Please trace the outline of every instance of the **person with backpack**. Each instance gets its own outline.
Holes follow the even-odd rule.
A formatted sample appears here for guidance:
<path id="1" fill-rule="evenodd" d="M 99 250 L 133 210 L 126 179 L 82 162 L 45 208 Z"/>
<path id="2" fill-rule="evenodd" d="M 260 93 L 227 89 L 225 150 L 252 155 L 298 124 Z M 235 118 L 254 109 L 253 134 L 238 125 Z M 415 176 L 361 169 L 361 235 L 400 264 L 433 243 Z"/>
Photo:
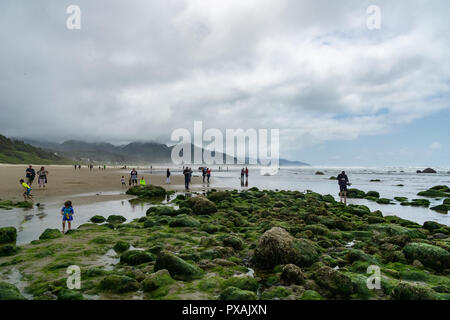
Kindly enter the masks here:
<path id="1" fill-rule="evenodd" d="M 64 203 L 64 207 L 62 207 L 61 212 L 62 217 L 63 215 L 62 222 L 62 232 L 64 235 L 65 229 L 65 224 L 67 220 L 68 225 L 68 229 L 71 230 L 71 222 L 73 219 L 74 209 L 73 211 L 72 203 L 71 201 L 67 201 Z"/>
<path id="2" fill-rule="evenodd" d="M 339 194 L 341 204 L 343 201 L 346 206 L 347 194 L 347 185 L 349 185 L 349 180 L 344 170 L 337 176 L 338 183 L 340 190 Z"/>

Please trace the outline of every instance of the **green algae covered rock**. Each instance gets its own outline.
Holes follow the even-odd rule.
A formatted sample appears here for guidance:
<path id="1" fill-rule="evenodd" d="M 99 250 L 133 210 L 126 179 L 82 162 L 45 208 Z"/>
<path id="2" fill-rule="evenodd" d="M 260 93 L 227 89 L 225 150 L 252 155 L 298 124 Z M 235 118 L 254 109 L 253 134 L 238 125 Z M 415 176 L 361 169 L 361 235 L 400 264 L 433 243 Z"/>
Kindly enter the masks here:
<path id="1" fill-rule="evenodd" d="M 424 243 L 409 243 L 403 248 L 403 252 L 406 258 L 409 262 L 413 262 L 414 260 L 418 260 L 425 266 L 440 272 L 446 269 L 450 269 L 450 253 L 444 249 L 440 247 Z"/>
<path id="2" fill-rule="evenodd" d="M 253 263 L 258 267 L 264 269 L 270 269 L 279 264 L 287 264 L 291 263 L 300 266 L 309 266 L 318 260 L 319 254 L 319 250 L 314 244 L 307 240 L 303 239 L 295 239 L 285 230 L 279 227 L 273 227 L 262 235 L 254 252 Z"/>
<path id="3" fill-rule="evenodd" d="M 297 266 L 293 264 L 288 264 L 283 267 L 281 275 L 280 274 L 280 279 L 284 284 L 289 285 L 294 284 L 298 285 L 302 285 L 305 281 L 305 276 L 301 269 Z"/>
<path id="4" fill-rule="evenodd" d="M 17 231 L 15 227 L 3 227 L 1 228 L 0 229 L 0 244 L 7 243 L 15 243 L 16 241 L 17 235 Z"/>
<path id="5" fill-rule="evenodd" d="M 155 186 L 150 184 L 145 186 L 140 185 L 138 186 L 134 186 L 130 188 L 126 191 L 126 194 L 133 195 L 135 195 L 142 199 L 147 199 L 162 198 L 166 196 L 166 191 L 163 187 Z"/>
<path id="6" fill-rule="evenodd" d="M 203 196 L 197 196 L 195 197 L 189 198 L 187 201 L 187 205 L 191 208 L 194 214 L 201 215 L 209 215 L 214 213 L 217 212 L 217 208 L 214 202 L 213 202 L 209 200 Z"/>
<path id="7" fill-rule="evenodd" d="M 242 250 L 244 245 L 243 241 L 239 238 L 235 236 L 231 235 L 229 235 L 223 239 L 223 242 L 224 246 L 229 247 L 231 247 L 236 250 Z"/>
<path id="8" fill-rule="evenodd" d="M 114 224 L 120 224 L 126 221 L 126 218 L 120 215 L 109 215 L 106 221 L 109 223 Z"/>
<path id="9" fill-rule="evenodd" d="M 170 206 L 164 206 L 161 205 L 157 206 L 153 206 L 149 208 L 146 212 L 146 216 L 156 215 L 159 216 L 176 216 L 180 214 L 179 210 L 177 211 L 174 207 Z"/>
<path id="10" fill-rule="evenodd" d="M 213 192 L 208 194 L 207 197 L 210 200 L 216 203 L 226 200 L 230 200 L 231 198 L 231 193 L 228 191 L 219 191 L 217 192 Z"/>
<path id="11" fill-rule="evenodd" d="M 352 281 L 349 277 L 342 273 L 334 269 L 327 266 L 321 266 L 318 270 L 314 272 L 313 277 L 317 284 L 333 294 L 343 297 L 349 297 L 353 292 L 353 286 Z"/>
<path id="12" fill-rule="evenodd" d="M 436 300 L 436 295 L 434 291 L 430 289 L 423 286 L 415 285 L 405 282 L 401 282 L 392 290 L 391 295 L 395 300 Z"/>
<path id="13" fill-rule="evenodd" d="M 235 287 L 229 287 L 222 291 L 219 297 L 219 300 L 257 300 L 257 297 L 255 293 L 251 291 L 245 290 L 240 289 Z"/>
<path id="14" fill-rule="evenodd" d="M 20 249 L 16 245 L 12 244 L 3 244 L 5 245 L 0 245 L 0 257 L 9 256 L 10 256 L 14 255 L 18 253 Z"/>
<path id="15" fill-rule="evenodd" d="M 120 262 L 129 265 L 133 266 L 149 262 L 154 261 L 154 257 L 151 254 L 141 250 L 126 250 L 120 257 Z"/>
<path id="16" fill-rule="evenodd" d="M 171 277 L 169 272 L 165 269 L 162 269 L 158 271 L 149 275 L 143 282 L 143 290 L 146 292 L 154 291 L 164 286 L 170 285 L 176 281 Z"/>
<path id="17" fill-rule="evenodd" d="M 113 249 L 117 252 L 120 253 L 125 251 L 129 249 L 130 248 L 130 244 L 128 242 L 121 240 L 120 240 L 114 245 Z"/>
<path id="18" fill-rule="evenodd" d="M 235 287 L 244 290 L 252 291 L 256 291 L 258 289 L 259 285 L 258 283 L 253 277 L 249 276 L 235 276 L 225 280 L 222 284 L 223 288 L 231 287 Z"/>
<path id="19" fill-rule="evenodd" d="M 155 263 L 154 270 L 156 271 L 164 269 L 168 270 L 171 276 L 175 279 L 183 280 L 187 280 L 199 278 L 204 274 L 203 270 L 196 266 L 185 261 L 174 254 L 170 252 L 164 250 L 159 253 Z"/>
<path id="20" fill-rule="evenodd" d="M 113 275 L 109 275 L 104 278 L 100 281 L 99 288 L 103 291 L 107 291 L 117 293 L 123 293 L 127 292 L 138 291 L 140 287 L 138 282 L 132 278 L 127 276 Z"/>
<path id="21" fill-rule="evenodd" d="M 55 229 L 51 229 L 47 228 L 40 236 L 39 239 L 41 240 L 54 239 L 62 237 L 64 235 L 59 231 L 61 230 Z"/>
<path id="22" fill-rule="evenodd" d="M 25 299 L 16 286 L 13 285 L 5 282 L 0 282 L 0 300 L 25 300 Z"/>
<path id="23" fill-rule="evenodd" d="M 380 196 L 379 192 L 375 191 L 368 191 L 366 194 L 366 199 L 367 197 L 380 198 Z"/>
<path id="24" fill-rule="evenodd" d="M 59 291 L 57 297 L 58 300 L 84 300 L 83 294 L 80 292 L 75 290 L 63 289 Z"/>
<path id="25" fill-rule="evenodd" d="M 439 186 L 435 186 L 425 191 L 422 191 L 417 194 L 417 195 L 427 197 L 435 198 L 439 198 L 450 197 L 450 189 L 448 186 L 442 185 L 437 185 Z"/>
<path id="26" fill-rule="evenodd" d="M 324 299 L 317 291 L 311 290 L 306 290 L 302 295 L 300 299 L 301 300 L 324 300 Z"/>
<path id="27" fill-rule="evenodd" d="M 96 215 L 92 217 L 91 217 L 90 221 L 94 223 L 102 223 L 106 221 L 106 218 L 100 215 Z"/>
<path id="28" fill-rule="evenodd" d="M 361 198 L 361 199 L 365 197 L 366 195 L 367 194 L 363 191 L 355 188 L 349 188 L 347 192 L 347 197 L 350 198 Z"/>
<path id="29" fill-rule="evenodd" d="M 183 215 L 179 215 L 172 220 L 169 224 L 170 227 L 200 227 L 200 222 L 196 219 L 192 217 L 182 214 Z"/>

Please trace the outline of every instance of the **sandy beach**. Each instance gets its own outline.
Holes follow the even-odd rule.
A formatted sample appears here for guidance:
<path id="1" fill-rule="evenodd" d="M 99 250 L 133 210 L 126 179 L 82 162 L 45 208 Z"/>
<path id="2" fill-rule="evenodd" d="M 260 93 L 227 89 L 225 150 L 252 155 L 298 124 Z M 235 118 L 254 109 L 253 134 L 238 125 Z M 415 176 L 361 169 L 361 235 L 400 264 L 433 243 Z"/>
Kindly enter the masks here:
<path id="1" fill-rule="evenodd" d="M 128 187 L 128 180 L 131 169 L 109 168 L 102 170 L 95 168 L 91 171 L 85 167 L 75 170 L 73 166 L 55 165 L 51 165 L 44 167 L 49 171 L 48 179 L 48 183 L 45 189 L 40 191 L 36 177 L 32 186 L 32 194 L 34 198 L 34 202 L 42 202 L 64 199 L 70 196 L 71 199 L 76 198 L 78 203 L 89 203 L 99 201 L 122 199 L 131 198 L 124 193 Z M 4 200 L 23 201 L 23 189 L 19 183 L 19 179 L 25 178 L 25 171 L 28 165 L 14 165 L 0 164 L 0 199 Z M 171 184 L 167 185 L 165 175 L 159 174 L 141 174 L 143 168 L 135 167 L 139 174 L 139 179 L 143 176 L 148 184 L 162 186 L 168 190 L 184 190 L 184 178 L 180 172 L 173 172 L 171 176 Z M 201 185 L 201 178 L 194 172 L 192 179 L 192 186 L 191 190 L 200 190 L 205 188 Z M 121 187 L 121 177 L 125 176 L 127 187 Z M 41 166 L 32 166 L 37 171 Z"/>

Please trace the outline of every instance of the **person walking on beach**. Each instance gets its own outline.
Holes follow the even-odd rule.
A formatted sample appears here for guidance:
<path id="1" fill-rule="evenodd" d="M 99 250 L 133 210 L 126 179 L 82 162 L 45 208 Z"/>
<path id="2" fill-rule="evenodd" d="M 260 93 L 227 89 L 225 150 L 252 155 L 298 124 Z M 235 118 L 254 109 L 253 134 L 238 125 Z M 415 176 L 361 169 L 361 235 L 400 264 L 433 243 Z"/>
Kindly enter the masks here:
<path id="1" fill-rule="evenodd" d="M 47 179 L 48 171 L 44 168 L 46 167 L 41 167 L 39 171 L 37 172 L 38 178 L 38 184 L 40 189 L 42 187 L 44 190 L 47 183 Z"/>
<path id="2" fill-rule="evenodd" d="M 166 177 L 166 184 L 170 184 L 170 177 L 171 173 L 169 169 L 170 168 L 167 168 Z"/>
<path id="3" fill-rule="evenodd" d="M 202 169 L 202 173 L 203 183 L 205 183 L 206 173 L 207 175 L 207 170 L 204 166 Z"/>
<path id="4" fill-rule="evenodd" d="M 211 173 L 211 169 L 209 168 L 206 169 L 207 180 L 207 184 L 211 183 L 210 182 Z"/>
<path id="5" fill-rule="evenodd" d="M 122 175 L 121 180 L 122 187 L 126 187 L 125 177 L 123 176 Z"/>
<path id="6" fill-rule="evenodd" d="M 245 169 L 245 175 L 247 182 L 248 180 L 249 171 L 247 167 Z"/>
<path id="7" fill-rule="evenodd" d="M 65 224 L 67 220 L 68 226 L 68 230 L 71 230 L 71 222 L 73 219 L 74 209 L 73 211 L 72 202 L 70 201 L 66 201 L 64 204 L 64 208 L 63 206 L 61 210 L 62 220 L 62 232 L 64 235 L 65 231 Z"/>
<path id="8" fill-rule="evenodd" d="M 138 182 L 137 180 L 138 172 L 134 169 L 136 168 L 133 168 L 130 174 L 131 178 L 131 182 L 134 187 L 135 183 L 137 186 Z"/>
<path id="9" fill-rule="evenodd" d="M 241 181 L 244 181 L 244 177 L 245 171 L 243 167 L 241 170 Z"/>
<path id="10" fill-rule="evenodd" d="M 25 202 L 28 199 L 32 200 L 31 189 L 31 187 L 22 179 L 20 179 L 20 183 L 25 190 L 26 191 L 23 194 Z"/>
<path id="11" fill-rule="evenodd" d="M 31 188 L 33 182 L 35 178 L 36 173 L 34 169 L 33 170 L 32 165 L 28 165 L 30 166 L 26 169 L 26 173 L 27 183 Z"/>
<path id="12" fill-rule="evenodd" d="M 347 194 L 347 186 L 349 183 L 349 181 L 345 171 L 342 171 L 337 177 L 338 182 L 340 190 L 339 194 L 341 204 L 343 201 L 346 206 Z"/>
<path id="13" fill-rule="evenodd" d="M 185 189 L 188 190 L 189 190 L 189 186 L 190 178 L 189 168 L 186 167 L 183 171 L 184 178 L 185 182 Z"/>
<path id="14" fill-rule="evenodd" d="M 140 181 L 140 185 L 143 186 L 147 185 L 146 184 L 146 182 L 144 178 L 144 177 L 141 177 Z"/>

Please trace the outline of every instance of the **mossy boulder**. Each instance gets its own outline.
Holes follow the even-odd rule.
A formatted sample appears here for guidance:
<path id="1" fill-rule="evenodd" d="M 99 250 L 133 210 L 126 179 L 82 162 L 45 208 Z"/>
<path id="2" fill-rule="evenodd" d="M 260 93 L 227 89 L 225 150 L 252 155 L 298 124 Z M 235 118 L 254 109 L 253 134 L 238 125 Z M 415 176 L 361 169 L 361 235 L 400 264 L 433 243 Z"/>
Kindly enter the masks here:
<path id="1" fill-rule="evenodd" d="M 7 243 L 15 243 L 16 241 L 17 235 L 17 231 L 15 227 L 3 227 L 1 228 L 0 229 L 0 244 Z"/>
<path id="2" fill-rule="evenodd" d="M 341 297 L 349 297 L 353 292 L 353 286 L 352 282 L 350 278 L 344 274 L 334 269 L 327 266 L 321 266 L 318 270 L 314 272 L 313 277 L 316 283 L 321 287 L 325 289 L 334 295 L 337 295 Z"/>
<path id="3" fill-rule="evenodd" d="M 171 277 L 169 272 L 165 269 L 161 269 L 156 272 L 149 275 L 143 282 L 143 290 L 146 292 L 150 292 L 171 284 L 175 282 L 175 280 Z"/>
<path id="4" fill-rule="evenodd" d="M 126 221 L 126 218 L 120 215 L 109 215 L 106 221 L 109 223 L 114 224 L 120 224 Z"/>
<path id="5" fill-rule="evenodd" d="M 257 300 L 257 297 L 255 293 L 251 291 L 245 290 L 240 289 L 235 287 L 229 287 L 222 291 L 219 297 L 219 300 Z"/>
<path id="6" fill-rule="evenodd" d="M 102 223 L 106 221 L 106 218 L 100 215 L 96 215 L 92 217 L 91 217 L 90 221 L 94 223 Z"/>
<path id="7" fill-rule="evenodd" d="M 0 282 L 0 300 L 25 300 L 25 298 L 20 292 L 17 288 L 17 287 L 11 284 L 4 282 Z"/>
<path id="8" fill-rule="evenodd" d="M 449 205 L 446 205 L 442 204 L 440 205 L 434 206 L 429 209 L 436 211 L 440 213 L 444 213 L 447 214 L 450 207 Z"/>
<path id="9" fill-rule="evenodd" d="M 231 193 L 228 191 L 220 191 L 216 192 L 212 192 L 207 195 L 207 198 L 212 201 L 216 203 L 226 200 L 231 200 Z"/>
<path id="10" fill-rule="evenodd" d="M 403 248 L 403 252 L 407 260 L 411 263 L 417 259 L 425 266 L 440 272 L 446 269 L 450 269 L 450 253 L 444 249 L 440 247 L 425 243 L 409 243 Z"/>
<path id="11" fill-rule="evenodd" d="M 254 252 L 253 263 L 258 267 L 264 269 L 270 269 L 279 264 L 287 264 L 291 263 L 301 267 L 305 266 L 309 266 L 318 260 L 319 254 L 318 248 L 311 242 L 305 239 L 295 239 L 285 230 L 279 227 L 273 227 L 262 235 Z"/>
<path id="12" fill-rule="evenodd" d="M 347 197 L 350 198 L 364 198 L 366 195 L 367 194 L 363 191 L 355 188 L 349 188 L 347 192 Z"/>
<path id="13" fill-rule="evenodd" d="M 366 197 L 369 197 L 380 198 L 380 196 L 379 192 L 375 191 L 369 191 L 366 193 Z"/>
<path id="14" fill-rule="evenodd" d="M 429 230 L 429 231 L 433 231 L 437 229 L 443 228 L 447 227 L 445 225 L 438 223 L 434 221 L 425 221 L 423 225 L 423 228 Z"/>
<path id="15" fill-rule="evenodd" d="M 201 230 L 206 232 L 210 234 L 211 234 L 215 233 L 219 231 L 219 227 L 217 225 L 210 223 L 206 223 L 201 225 Z"/>
<path id="16" fill-rule="evenodd" d="M 64 235 L 57 229 L 52 229 L 48 228 L 40 235 L 39 239 L 41 240 L 54 239 L 62 237 Z"/>
<path id="17" fill-rule="evenodd" d="M 297 266 L 293 264 L 286 264 L 282 269 L 281 276 L 280 274 L 280 279 L 284 284 L 289 285 L 293 284 L 300 285 L 304 284 L 305 280 L 305 276 L 301 269 Z"/>
<path id="18" fill-rule="evenodd" d="M 116 252 L 121 253 L 129 249 L 130 248 L 130 244 L 127 242 L 123 240 L 119 240 L 114 246 L 113 248 Z"/>
<path id="19" fill-rule="evenodd" d="M 266 300 L 281 299 L 285 298 L 291 294 L 293 292 L 287 288 L 279 286 L 273 286 L 263 291 L 261 295 L 261 300 Z"/>
<path id="20" fill-rule="evenodd" d="M 80 292 L 75 290 L 63 289 L 58 292 L 57 297 L 58 300 L 70 300 L 68 301 L 75 300 L 84 300 L 83 294 Z"/>
<path id="21" fill-rule="evenodd" d="M 396 286 L 395 286 L 391 293 L 392 298 L 396 300 L 436 300 L 436 295 L 434 291 L 428 288 L 423 286 L 415 285 L 405 282 L 401 282 Z"/>
<path id="22" fill-rule="evenodd" d="M 142 199 L 147 199 L 162 198 L 166 196 L 166 191 L 163 187 L 155 186 L 150 184 L 150 185 L 143 186 L 141 185 L 132 187 L 127 190 L 126 194 L 133 195 L 135 195 Z"/>
<path id="23" fill-rule="evenodd" d="M 16 245 L 12 244 L 3 244 L 5 245 L 0 245 L 0 257 L 9 256 L 10 256 L 14 255 L 18 253 L 20 249 Z"/>
<path id="24" fill-rule="evenodd" d="M 231 247 L 236 250 L 242 250 L 244 245 L 244 242 L 239 238 L 235 236 L 231 235 L 229 235 L 223 239 L 223 242 L 224 246 L 229 247 Z"/>
<path id="25" fill-rule="evenodd" d="M 178 257 L 174 254 L 170 252 L 164 250 L 159 253 L 155 263 L 154 270 L 156 271 L 164 269 L 168 270 L 171 276 L 175 279 L 183 280 L 187 280 L 199 278 L 203 275 L 204 271 L 195 265 L 189 263 Z"/>
<path id="26" fill-rule="evenodd" d="M 99 288 L 103 291 L 107 291 L 117 293 L 122 293 L 136 291 L 140 289 L 139 283 L 131 277 L 118 275 L 109 275 L 104 278 L 100 281 Z"/>
<path id="27" fill-rule="evenodd" d="M 151 254 L 141 250 L 126 250 L 120 257 L 120 262 L 129 265 L 133 266 L 149 262 L 154 261 L 154 257 Z"/>
<path id="28" fill-rule="evenodd" d="M 194 214 L 203 215 L 209 215 L 214 213 L 217 212 L 217 208 L 214 202 L 213 202 L 209 200 L 203 196 L 197 196 L 195 197 L 189 198 L 187 201 L 188 206 L 191 208 Z"/>
<path id="29" fill-rule="evenodd" d="M 161 206 L 153 206 L 149 208 L 146 212 L 146 215 L 149 216 L 153 215 L 162 216 L 176 216 L 180 214 L 182 212 L 177 211 L 174 207 L 170 206 L 165 206 L 159 205 Z"/>
<path id="30" fill-rule="evenodd" d="M 192 217 L 182 214 L 183 215 L 179 215 L 172 220 L 169 224 L 170 227 L 192 227 L 192 228 L 196 227 L 200 227 L 200 222 L 196 219 Z"/>
<path id="31" fill-rule="evenodd" d="M 305 290 L 305 291 L 302 295 L 300 299 L 301 300 L 324 300 L 324 299 L 317 291 L 311 290 Z"/>
<path id="32" fill-rule="evenodd" d="M 256 291 L 258 289 L 259 285 L 258 283 L 253 277 L 249 276 L 235 276 L 225 280 L 222 284 L 223 288 L 231 287 L 235 287 L 244 290 L 252 291 Z"/>

